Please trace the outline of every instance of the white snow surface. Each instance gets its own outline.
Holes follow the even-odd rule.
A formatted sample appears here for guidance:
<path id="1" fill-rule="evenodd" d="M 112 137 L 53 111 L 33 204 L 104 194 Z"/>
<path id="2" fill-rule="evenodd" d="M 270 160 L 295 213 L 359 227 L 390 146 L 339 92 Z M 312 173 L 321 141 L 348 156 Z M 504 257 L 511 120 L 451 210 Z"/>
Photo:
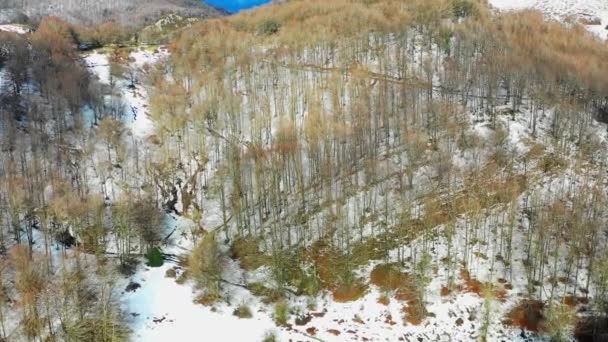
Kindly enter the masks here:
<path id="1" fill-rule="evenodd" d="M 11 24 L 3 24 L 5 25 L 0 25 L 0 31 L 17 33 L 18 34 L 23 34 L 28 33 L 31 31 L 27 28 L 22 26 Z"/>
<path id="2" fill-rule="evenodd" d="M 168 55 L 168 51 L 164 48 L 160 48 L 153 51 L 149 51 L 142 49 L 135 51 L 130 54 L 130 63 L 129 67 L 134 69 L 136 75 L 134 85 L 135 86 L 130 88 L 130 81 L 121 78 L 115 81 L 116 85 L 120 92 L 125 105 L 125 123 L 131 130 L 135 137 L 143 139 L 154 133 L 154 125 L 149 116 L 148 104 L 149 98 L 146 86 L 143 84 L 142 75 L 145 75 L 145 66 L 154 64 Z M 92 73 L 97 76 L 100 82 L 107 85 L 111 83 L 110 66 L 107 54 L 100 53 L 95 51 L 84 57 L 85 63 Z"/>

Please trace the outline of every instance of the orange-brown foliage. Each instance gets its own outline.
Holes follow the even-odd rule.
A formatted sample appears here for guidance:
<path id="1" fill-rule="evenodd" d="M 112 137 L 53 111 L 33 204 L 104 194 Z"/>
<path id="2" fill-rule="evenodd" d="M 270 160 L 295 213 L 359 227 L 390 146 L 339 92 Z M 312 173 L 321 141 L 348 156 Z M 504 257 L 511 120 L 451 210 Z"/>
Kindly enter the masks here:
<path id="1" fill-rule="evenodd" d="M 333 298 L 336 302 L 341 302 L 341 303 L 354 301 L 364 296 L 367 289 L 367 285 L 359 283 L 360 282 L 356 282 L 350 285 L 343 285 L 339 286 L 332 292 Z"/>
<path id="2" fill-rule="evenodd" d="M 538 301 L 526 299 L 512 309 L 507 315 L 507 319 L 505 323 L 533 332 L 538 332 L 542 330 L 542 326 L 544 319 L 543 311 L 544 307 L 543 303 Z"/>

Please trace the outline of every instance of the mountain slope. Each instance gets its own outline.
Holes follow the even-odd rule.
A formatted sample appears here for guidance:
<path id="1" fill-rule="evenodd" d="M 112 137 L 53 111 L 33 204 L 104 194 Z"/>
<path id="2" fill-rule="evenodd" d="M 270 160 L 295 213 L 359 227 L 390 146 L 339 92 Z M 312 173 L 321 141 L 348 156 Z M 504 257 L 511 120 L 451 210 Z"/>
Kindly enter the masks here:
<path id="1" fill-rule="evenodd" d="M 39 18 L 43 16 L 57 16 L 74 23 L 83 24 L 95 24 L 108 21 L 116 21 L 123 24 L 136 26 L 154 22 L 163 15 L 170 13 L 191 17 L 197 16 L 204 17 L 216 17 L 226 13 L 222 10 L 211 6 L 197 0 L 126 0 L 122 1 L 106 0 L 82 0 L 76 1 L 68 0 L 0 0 L 0 12 L 12 14 L 6 18 L 0 15 L 0 20 L 8 21 L 21 13 L 32 19 Z"/>

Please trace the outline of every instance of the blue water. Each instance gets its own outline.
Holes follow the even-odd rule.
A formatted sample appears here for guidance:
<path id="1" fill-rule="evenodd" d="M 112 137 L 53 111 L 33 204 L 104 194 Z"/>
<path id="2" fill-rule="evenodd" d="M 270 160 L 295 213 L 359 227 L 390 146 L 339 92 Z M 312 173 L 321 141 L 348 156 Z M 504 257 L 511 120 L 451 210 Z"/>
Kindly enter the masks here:
<path id="1" fill-rule="evenodd" d="M 214 6 L 222 8 L 232 13 L 235 13 L 241 10 L 250 8 L 264 4 L 270 2 L 270 0 L 204 0 L 205 2 Z"/>

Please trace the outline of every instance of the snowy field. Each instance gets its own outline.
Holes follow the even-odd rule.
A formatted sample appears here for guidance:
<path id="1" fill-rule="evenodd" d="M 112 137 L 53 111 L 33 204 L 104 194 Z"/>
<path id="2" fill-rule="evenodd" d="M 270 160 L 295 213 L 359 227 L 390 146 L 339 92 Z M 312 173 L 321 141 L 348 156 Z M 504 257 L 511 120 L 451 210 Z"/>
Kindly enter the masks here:
<path id="1" fill-rule="evenodd" d="M 32 30 L 23 26 L 10 24 L 3 24 L 5 25 L 0 25 L 0 31 L 17 33 L 18 34 L 23 34 L 28 33 Z"/>

